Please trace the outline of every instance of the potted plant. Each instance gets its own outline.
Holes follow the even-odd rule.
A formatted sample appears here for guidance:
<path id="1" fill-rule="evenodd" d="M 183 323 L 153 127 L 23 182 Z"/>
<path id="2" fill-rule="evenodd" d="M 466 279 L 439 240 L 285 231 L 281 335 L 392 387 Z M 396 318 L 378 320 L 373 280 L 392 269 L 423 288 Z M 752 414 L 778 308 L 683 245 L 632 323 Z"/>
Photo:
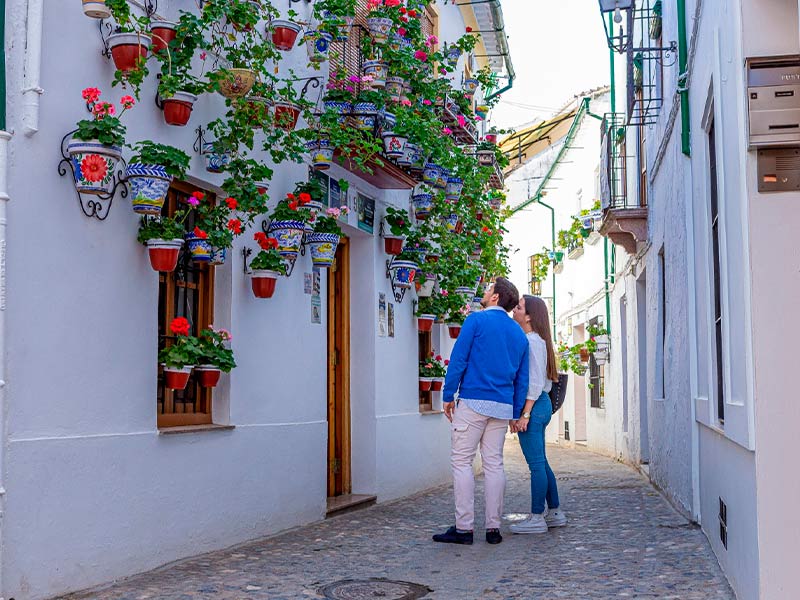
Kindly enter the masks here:
<path id="1" fill-rule="evenodd" d="M 429 359 L 426 359 L 419 362 L 419 391 L 423 392 L 427 392 L 431 390 L 433 380 L 437 372 L 433 364 Z"/>
<path id="2" fill-rule="evenodd" d="M 398 256 L 402 251 L 404 242 L 406 237 L 411 230 L 409 221 L 407 211 L 387 205 L 384 219 L 385 225 L 389 231 L 383 233 L 385 249 L 386 254 Z"/>
<path id="3" fill-rule="evenodd" d="M 357 0 L 318 0 L 313 4 L 314 16 L 321 20 L 321 27 L 326 31 L 334 35 L 338 41 L 346 41 L 349 36 L 349 32 L 355 20 L 356 8 Z"/>
<path id="4" fill-rule="evenodd" d="M 446 317 L 449 337 L 453 339 L 457 339 L 464 322 L 471 311 L 470 305 L 458 294 L 454 294 L 449 298 L 452 298 L 451 303 L 451 307 Z"/>
<path id="5" fill-rule="evenodd" d="M 291 20 L 297 16 L 294 11 L 289 11 L 289 20 L 279 19 L 272 20 L 269 25 L 269 30 L 271 33 L 271 38 L 273 43 L 279 50 L 288 52 L 292 49 L 302 28 L 301 25 Z"/>
<path id="6" fill-rule="evenodd" d="M 353 117 L 356 129 L 363 131 L 374 131 L 379 109 L 383 108 L 383 95 L 375 91 L 362 91 L 357 96 L 353 106 Z"/>
<path id="7" fill-rule="evenodd" d="M 278 91 L 279 98 L 274 102 L 274 121 L 276 126 L 286 131 L 291 132 L 296 128 L 302 108 L 302 104 L 297 97 L 297 94 L 291 85 L 286 85 L 288 86 Z"/>
<path id="8" fill-rule="evenodd" d="M 183 179 L 190 164 L 190 157 L 184 152 L 174 147 L 146 140 L 139 142 L 130 147 L 135 152 L 126 168 L 126 177 L 131 188 L 133 211 L 139 214 L 150 215 L 160 215 L 166 195 L 173 178 Z"/>
<path id="9" fill-rule="evenodd" d="M 302 41 L 306 46 L 309 62 L 315 65 L 318 65 L 327 60 L 329 55 L 331 44 L 333 40 L 333 35 L 322 28 L 312 30 L 308 30 L 304 33 Z"/>
<path id="10" fill-rule="evenodd" d="M 440 392 L 443 387 L 449 362 L 449 360 L 445 359 L 440 355 L 435 355 L 435 353 L 431 351 L 429 361 L 433 366 L 433 378 L 431 391 L 436 392 Z"/>
<path id="11" fill-rule="evenodd" d="M 489 142 L 484 141 L 479 144 L 477 149 L 476 156 L 479 166 L 486 166 L 493 167 L 496 163 L 496 146 Z"/>
<path id="12" fill-rule="evenodd" d="M 306 224 L 310 217 L 309 212 L 305 205 L 311 201 L 310 195 L 301 193 L 301 197 L 297 197 L 293 194 L 287 194 L 287 197 L 279 202 L 270 217 L 270 222 L 268 228 L 268 234 L 276 239 L 278 243 L 277 250 L 284 258 L 295 260 L 298 256 Z"/>
<path id="13" fill-rule="evenodd" d="M 119 83 L 132 86 L 134 95 L 138 97 L 141 84 L 148 73 L 146 66 L 147 54 L 152 41 L 151 36 L 144 32 L 149 28 L 149 18 L 144 16 L 140 17 L 133 17 L 127 0 L 106 0 L 106 5 L 110 10 L 117 24 L 115 31 L 108 37 L 107 41 L 116 70 L 114 84 Z"/>
<path id="14" fill-rule="evenodd" d="M 435 187 L 441 175 L 441 167 L 433 163 L 426 163 L 423 170 L 423 179 L 424 183 Z"/>
<path id="15" fill-rule="evenodd" d="M 198 210 L 197 228 L 207 234 L 202 241 L 210 247 L 210 256 L 208 262 L 212 265 L 220 265 L 225 262 L 227 250 L 232 246 L 234 237 L 242 233 L 242 221 L 238 218 L 232 218 L 232 213 L 238 206 L 237 200 L 232 197 L 227 197 L 223 203 L 216 203 L 204 202 L 199 205 Z"/>
<path id="16" fill-rule="evenodd" d="M 432 330 L 433 323 L 439 315 L 443 314 L 441 307 L 441 296 L 437 296 L 423 297 L 419 298 L 416 312 L 418 320 L 418 330 L 421 332 L 428 332 Z"/>
<path id="17" fill-rule="evenodd" d="M 306 239 L 310 249 L 312 262 L 315 267 L 324 268 L 330 267 L 333 263 L 340 238 L 343 234 L 338 222 L 339 218 L 348 214 L 347 206 L 339 208 L 328 208 L 323 216 L 318 216 L 314 224 L 313 233 L 309 234 Z"/>
<path id="18" fill-rule="evenodd" d="M 403 251 L 397 257 L 392 260 L 389 267 L 390 271 L 390 275 L 395 288 L 402 289 L 407 289 L 413 287 L 418 267 L 414 253 Z"/>
<path id="19" fill-rule="evenodd" d="M 175 337 L 174 341 L 160 351 L 158 357 L 163 366 L 166 387 L 175 390 L 185 389 L 192 369 L 197 360 L 199 352 L 199 342 L 196 337 L 189 335 L 190 325 L 187 319 L 183 317 L 176 317 L 170 324 L 170 331 Z"/>
<path id="20" fill-rule="evenodd" d="M 155 271 L 164 272 L 172 272 L 176 267 L 180 250 L 184 242 L 185 227 L 183 222 L 189 211 L 179 211 L 174 218 L 168 217 L 141 217 L 137 240 L 147 247 L 151 266 Z"/>
<path id="21" fill-rule="evenodd" d="M 190 76 L 168 75 L 162 75 L 158 87 L 158 95 L 160 99 L 165 121 L 168 125 L 183 126 L 187 124 L 191 115 L 194 105 L 198 99 L 197 92 L 200 87 L 196 80 Z"/>
<path id="22" fill-rule="evenodd" d="M 328 82 L 323 100 L 324 109 L 328 113 L 337 115 L 337 121 L 340 125 L 344 123 L 353 110 L 353 103 L 355 91 L 354 84 L 361 80 L 358 76 L 352 76 L 357 81 L 352 81 L 338 78 L 338 74 L 334 73 L 331 77 Z"/>
<path id="23" fill-rule="evenodd" d="M 171 42 L 176 38 L 178 24 L 175 22 L 161 19 L 150 21 L 149 29 L 151 40 L 151 48 L 154 53 L 158 53 L 168 49 Z"/>
<path id="24" fill-rule="evenodd" d="M 126 128 L 120 121 L 121 116 L 136 103 L 132 96 L 123 96 L 120 101 L 122 108 L 120 115 L 116 116 L 116 107 L 108 102 L 100 101 L 101 91 L 96 88 L 87 88 L 82 91 L 82 96 L 92 113 L 93 118 L 80 120 L 67 147 L 67 152 L 70 156 L 77 192 L 98 195 L 110 193 L 115 181 L 116 168 L 122 156 L 121 152 L 125 139 Z"/>
<path id="25" fill-rule="evenodd" d="M 233 352 L 226 344 L 232 339 L 230 333 L 224 329 L 216 330 L 209 328 L 201 332 L 199 339 L 199 347 L 197 357 L 197 364 L 194 369 L 198 383 L 203 387 L 215 387 L 220 379 L 221 372 L 229 373 L 236 365 Z"/>
<path id="26" fill-rule="evenodd" d="M 262 249 L 250 263 L 251 287 L 256 298 L 271 298 L 274 293 L 278 276 L 286 274 L 286 265 L 283 257 L 278 250 L 279 242 L 276 238 L 270 237 L 261 231 L 254 233 L 254 238 Z"/>
<path id="27" fill-rule="evenodd" d="M 387 8 L 384 8 L 385 0 L 375 0 L 369 4 L 371 9 L 366 19 L 367 27 L 374 43 L 379 44 L 383 44 L 388 41 L 389 33 L 394 25 L 394 21 L 387 13 Z M 385 5 L 388 7 L 392 7 L 392 3 Z"/>
<path id="28" fill-rule="evenodd" d="M 446 200 L 457 201 L 460 197 L 464 186 L 464 182 L 462 178 L 451 176 L 447 176 L 446 193 Z"/>
<path id="29" fill-rule="evenodd" d="M 434 207 L 433 195 L 429 192 L 425 192 L 423 191 L 412 195 L 412 201 L 414 208 L 415 218 L 420 221 L 426 220 L 430 215 Z"/>

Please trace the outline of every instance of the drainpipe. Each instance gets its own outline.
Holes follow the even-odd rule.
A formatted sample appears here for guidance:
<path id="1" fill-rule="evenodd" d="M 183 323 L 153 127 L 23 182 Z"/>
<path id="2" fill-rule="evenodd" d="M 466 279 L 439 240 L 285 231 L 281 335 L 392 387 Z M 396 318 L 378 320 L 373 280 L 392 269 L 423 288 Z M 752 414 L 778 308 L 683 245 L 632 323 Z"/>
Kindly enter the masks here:
<path id="1" fill-rule="evenodd" d="M 680 72 L 678 80 L 678 89 L 680 94 L 682 127 L 681 136 L 682 151 L 684 155 L 691 156 L 691 146 L 690 135 L 691 129 L 690 112 L 688 90 L 688 50 L 686 23 L 686 4 L 685 0 L 677 0 L 677 12 L 679 45 L 679 68 Z"/>
<path id="2" fill-rule="evenodd" d="M 551 211 L 551 244 L 552 242 L 551 250 L 555 253 L 555 213 L 554 208 L 541 200 L 541 195 L 537 195 L 535 201 Z M 552 333 L 553 341 L 557 342 L 556 325 L 556 274 L 553 270 L 552 276 L 553 286 L 552 327 L 553 329 Z"/>
<path id="3" fill-rule="evenodd" d="M 611 331 L 610 308 L 609 253 L 609 242 L 608 237 L 604 237 L 604 277 L 605 299 L 605 314 L 606 312 L 605 327 L 610 336 Z M 610 66 L 610 109 L 613 116 L 616 112 L 615 51 L 609 48 Z M 613 20 L 613 16 L 610 12 L 608 16 L 609 26 L 609 31 L 613 31 L 614 24 Z M 614 157 L 613 154 L 616 150 L 616 146 L 612 144 L 610 151 L 612 152 L 612 162 Z"/>
<path id="4" fill-rule="evenodd" d="M 39 126 L 39 98 L 43 91 L 40 84 L 43 14 L 43 6 L 44 0 L 28 0 L 27 11 L 26 42 L 24 80 L 22 92 L 22 119 L 23 131 L 26 136 L 31 136 L 38 132 Z M 5 102 L 5 94 L 2 101 Z"/>

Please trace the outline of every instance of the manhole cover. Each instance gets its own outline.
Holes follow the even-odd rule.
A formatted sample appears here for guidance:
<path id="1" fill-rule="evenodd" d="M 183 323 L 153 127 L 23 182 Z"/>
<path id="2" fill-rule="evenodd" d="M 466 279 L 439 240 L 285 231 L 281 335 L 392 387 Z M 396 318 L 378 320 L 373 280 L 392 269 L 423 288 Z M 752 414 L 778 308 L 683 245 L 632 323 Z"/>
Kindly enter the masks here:
<path id="1" fill-rule="evenodd" d="M 367 580 L 344 580 L 322 587 L 321 592 L 328 600 L 370 600 L 374 599 L 389 600 L 416 600 L 424 597 L 432 590 L 428 587 L 413 583 L 380 579 L 371 579 Z"/>

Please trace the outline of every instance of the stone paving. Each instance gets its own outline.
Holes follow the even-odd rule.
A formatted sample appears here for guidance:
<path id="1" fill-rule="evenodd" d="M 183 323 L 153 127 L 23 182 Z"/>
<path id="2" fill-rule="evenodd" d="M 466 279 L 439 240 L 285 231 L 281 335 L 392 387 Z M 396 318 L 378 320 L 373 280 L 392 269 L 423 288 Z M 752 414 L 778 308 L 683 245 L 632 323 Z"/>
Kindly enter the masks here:
<path id="1" fill-rule="evenodd" d="M 562 505 L 570 519 L 569 526 L 537 535 L 512 536 L 506 526 L 529 508 L 528 471 L 515 440 L 508 438 L 506 448 L 507 489 L 504 540 L 498 547 L 486 544 L 478 522 L 474 546 L 435 545 L 429 537 L 452 523 L 452 487 L 442 486 L 412 497 L 348 514 L 267 539 L 189 559 L 100 589 L 66 596 L 71 600 L 105 599 L 122 600 L 168 599 L 261 600 L 322 599 L 321 588 L 339 580 L 381 578 L 418 583 L 431 589 L 425 600 L 505 600 L 647 598 L 684 600 L 735 599 L 702 532 L 675 512 L 634 469 L 581 449 L 548 448 L 549 458 L 558 479 Z M 482 513 L 481 499 L 475 506 Z"/>

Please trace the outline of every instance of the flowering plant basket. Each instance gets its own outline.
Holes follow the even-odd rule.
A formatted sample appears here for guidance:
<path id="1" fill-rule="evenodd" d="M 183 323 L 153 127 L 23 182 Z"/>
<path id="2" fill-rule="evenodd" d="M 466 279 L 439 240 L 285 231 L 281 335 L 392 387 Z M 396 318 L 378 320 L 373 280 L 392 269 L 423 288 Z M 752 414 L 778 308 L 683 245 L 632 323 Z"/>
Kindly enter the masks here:
<path id="1" fill-rule="evenodd" d="M 200 356 L 200 347 L 198 338 L 190 335 L 190 325 L 188 320 L 183 317 L 176 317 L 170 324 L 169 328 L 175 339 L 171 344 L 160 351 L 158 357 L 160 362 L 164 363 L 167 368 L 180 369 L 197 364 L 198 357 Z"/>
<path id="2" fill-rule="evenodd" d="M 236 367 L 233 351 L 226 345 L 231 341 L 232 337 L 228 331 L 223 329 L 216 330 L 211 327 L 202 331 L 199 338 L 198 364 L 211 365 L 222 371 L 227 373 Z"/>
<path id="3" fill-rule="evenodd" d="M 269 237 L 263 232 L 255 232 L 254 237 L 262 250 L 251 260 L 250 269 L 257 271 L 273 271 L 283 275 L 286 275 L 286 265 L 282 256 L 278 251 L 278 242 L 276 238 Z"/>
<path id="4" fill-rule="evenodd" d="M 122 146 L 125 141 L 126 128 L 120 120 L 125 111 L 133 107 L 136 102 L 132 96 L 126 95 L 121 97 L 120 102 L 122 109 L 119 116 L 116 116 L 116 109 L 113 103 L 100 100 L 101 90 L 97 88 L 85 88 L 82 92 L 82 96 L 93 116 L 91 119 L 83 119 L 77 122 L 77 131 L 72 135 L 73 140 L 89 141 L 96 140 L 103 144 L 110 146 Z"/>
<path id="5" fill-rule="evenodd" d="M 341 216 L 346 216 L 349 212 L 348 207 L 344 206 L 339 208 L 329 208 L 325 211 L 324 216 L 318 216 L 314 224 L 314 233 L 325 234 L 334 234 L 340 236 L 344 235 L 338 221 Z"/>

